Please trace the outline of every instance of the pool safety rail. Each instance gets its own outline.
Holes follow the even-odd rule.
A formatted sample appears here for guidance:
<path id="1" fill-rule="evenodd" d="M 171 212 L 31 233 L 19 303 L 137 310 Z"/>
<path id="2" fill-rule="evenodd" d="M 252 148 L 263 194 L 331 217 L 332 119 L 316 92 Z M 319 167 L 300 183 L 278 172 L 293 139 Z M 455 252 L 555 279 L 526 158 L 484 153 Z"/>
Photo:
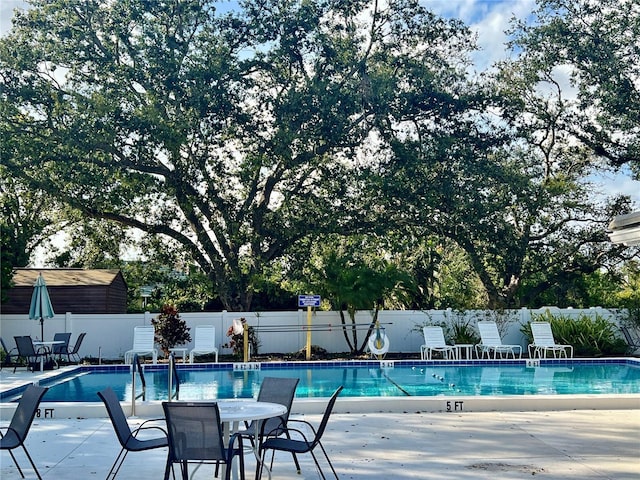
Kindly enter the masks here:
<path id="1" fill-rule="evenodd" d="M 133 360 L 130 368 L 132 377 L 131 386 L 131 415 L 136 416 L 136 401 L 141 398 L 143 402 L 146 400 L 146 382 L 144 374 L 144 368 L 141 364 L 138 355 L 134 354 Z M 168 378 L 168 385 L 167 389 L 168 395 L 168 401 L 179 400 L 180 386 L 180 382 L 175 360 L 175 355 L 172 351 L 169 356 L 169 362 L 168 367 L 169 371 Z M 136 373 L 138 373 L 142 387 L 141 393 L 136 395 L 137 386 L 136 385 Z M 174 383 L 175 385 L 175 393 L 174 390 Z"/>
<path id="2" fill-rule="evenodd" d="M 142 402 L 146 400 L 146 383 L 144 375 L 144 370 L 140 362 L 138 354 L 134 354 L 133 360 L 131 364 L 131 369 L 132 381 L 131 383 L 132 387 L 131 397 L 132 401 L 131 410 L 131 415 L 134 416 L 136 415 L 136 401 L 138 398 L 142 398 Z M 141 393 L 138 395 L 136 395 L 136 371 L 140 378 L 142 389 Z"/>
<path id="3" fill-rule="evenodd" d="M 169 356 L 169 363 L 168 386 L 167 390 L 168 394 L 168 401 L 179 400 L 180 386 L 180 381 L 176 365 L 175 359 L 175 355 L 172 351 Z M 173 391 L 173 385 L 175 381 L 175 394 Z"/>

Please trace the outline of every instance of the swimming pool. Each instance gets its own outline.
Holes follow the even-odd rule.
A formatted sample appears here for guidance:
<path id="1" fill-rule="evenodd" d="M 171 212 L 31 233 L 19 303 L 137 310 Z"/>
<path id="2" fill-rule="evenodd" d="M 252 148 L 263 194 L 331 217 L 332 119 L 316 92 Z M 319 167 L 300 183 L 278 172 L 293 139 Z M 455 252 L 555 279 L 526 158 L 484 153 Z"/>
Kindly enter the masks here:
<path id="1" fill-rule="evenodd" d="M 598 395 L 640 394 L 640 362 L 626 359 L 606 359 L 602 360 L 542 360 L 535 363 L 523 361 L 471 361 L 467 362 L 411 361 L 290 362 L 254 364 L 221 364 L 178 365 L 178 372 L 180 379 L 180 400 L 243 398 L 256 397 L 264 376 L 296 377 L 300 379 L 295 398 L 327 398 L 340 384 L 345 387 L 340 397 L 447 397 L 474 396 Z M 71 372 L 41 383 L 50 387 L 43 402 L 95 402 L 99 390 L 111 385 L 122 401 L 130 401 L 132 394 L 132 377 L 128 367 L 122 366 L 105 367 L 81 367 Z M 167 400 L 168 369 L 166 365 L 156 366 L 146 365 L 144 373 L 146 384 L 146 401 Z M 135 393 L 140 393 L 140 381 Z"/>

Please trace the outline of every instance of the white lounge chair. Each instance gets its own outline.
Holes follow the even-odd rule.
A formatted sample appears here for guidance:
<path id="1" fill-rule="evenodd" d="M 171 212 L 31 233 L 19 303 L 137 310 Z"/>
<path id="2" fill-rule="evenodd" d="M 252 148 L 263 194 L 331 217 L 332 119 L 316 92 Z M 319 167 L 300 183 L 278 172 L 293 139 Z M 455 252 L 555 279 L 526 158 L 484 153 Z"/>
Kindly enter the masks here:
<path id="1" fill-rule="evenodd" d="M 533 339 L 533 343 L 529 345 L 529 353 L 532 358 L 546 358 L 547 352 L 552 352 L 554 358 L 561 357 L 568 357 L 573 358 L 573 345 L 564 345 L 556 343 L 552 332 L 551 326 L 549 322 L 530 322 Z M 566 354 L 568 350 L 570 354 Z"/>
<path id="2" fill-rule="evenodd" d="M 444 359 L 455 359 L 456 355 L 455 347 L 446 344 L 442 327 L 438 326 L 424 326 L 423 331 L 425 344 L 421 346 L 421 358 L 424 360 L 431 360 L 433 352 L 442 354 Z"/>
<path id="3" fill-rule="evenodd" d="M 637 328 L 632 328 L 625 326 L 621 326 L 620 329 L 622 331 L 625 340 L 629 346 L 630 352 L 631 354 L 635 354 L 635 353 L 640 347 L 640 335 Z"/>
<path id="4" fill-rule="evenodd" d="M 189 355 L 189 362 L 193 363 L 195 355 L 202 355 L 211 353 L 215 353 L 215 362 L 218 363 L 218 350 L 216 346 L 215 333 L 215 327 L 210 325 L 195 326 L 195 338 L 194 340 L 195 344 Z"/>
<path id="5" fill-rule="evenodd" d="M 491 353 L 493 353 L 493 359 L 496 359 L 498 354 L 500 354 L 500 358 L 507 357 L 510 355 L 515 359 L 516 353 L 517 350 L 518 358 L 521 358 L 522 350 L 521 345 L 511 344 L 503 344 L 496 323 L 489 321 L 482 322 L 478 322 L 478 328 L 481 338 L 481 343 L 476 346 L 477 352 L 477 356 L 482 359 L 486 353 L 487 358 L 491 358 Z"/>
<path id="6" fill-rule="evenodd" d="M 134 335 L 133 346 L 131 350 L 125 352 L 124 359 L 126 365 L 132 363 L 134 354 L 138 354 L 139 356 L 152 355 L 153 364 L 157 364 L 158 351 L 155 347 L 155 328 L 152 326 L 136 326 L 134 329 Z"/>

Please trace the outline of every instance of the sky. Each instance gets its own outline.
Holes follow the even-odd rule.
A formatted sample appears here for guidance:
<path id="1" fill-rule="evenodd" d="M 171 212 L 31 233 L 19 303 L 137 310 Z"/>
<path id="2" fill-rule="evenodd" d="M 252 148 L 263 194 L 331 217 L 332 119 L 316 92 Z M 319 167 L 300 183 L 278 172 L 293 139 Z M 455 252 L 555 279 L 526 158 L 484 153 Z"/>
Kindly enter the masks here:
<path id="1" fill-rule="evenodd" d="M 486 69 L 495 61 L 506 58 L 508 53 L 504 46 L 507 39 L 505 32 L 509 27 L 509 23 L 512 18 L 524 19 L 530 16 L 535 7 L 535 0 L 421 0 L 421 3 L 436 13 L 444 17 L 460 19 L 478 35 L 478 44 L 481 49 L 472 56 L 476 69 L 481 70 Z M 591 179 L 599 187 L 604 195 L 611 195 L 620 194 L 629 195 L 636 204 L 636 208 L 640 208 L 640 182 L 632 180 L 627 169 L 617 173 L 604 173 Z M 24 8 L 25 4 L 24 0 L 0 0 L 0 35 L 4 34 L 10 29 L 12 12 L 14 8 Z"/>

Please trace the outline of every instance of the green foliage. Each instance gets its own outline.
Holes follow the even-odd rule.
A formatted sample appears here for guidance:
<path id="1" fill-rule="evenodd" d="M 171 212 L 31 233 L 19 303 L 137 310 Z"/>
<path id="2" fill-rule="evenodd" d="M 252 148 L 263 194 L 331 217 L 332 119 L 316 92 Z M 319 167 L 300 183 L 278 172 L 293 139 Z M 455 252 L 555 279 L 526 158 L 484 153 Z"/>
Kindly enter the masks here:
<path id="1" fill-rule="evenodd" d="M 13 29 L 0 40 L 0 147 L 3 212 L 3 254 L 11 248 L 12 266 L 27 265 L 34 247 L 52 232 L 64 231 L 70 238 L 69 248 L 51 252 L 56 265 L 94 267 L 118 264 L 126 246 L 136 246 L 152 263 L 190 274 L 185 282 L 153 274 L 127 275 L 131 311 L 142 310 L 139 285 L 158 285 L 148 307 L 155 310 L 169 301 L 182 311 L 214 308 L 234 311 L 286 306 L 304 286 L 309 249 L 333 234 L 351 238 L 358 246 L 357 256 L 377 274 L 386 272 L 368 260 L 379 258 L 411 277 L 411 293 L 404 282 L 385 292 L 384 304 L 417 308 L 499 308 L 547 304 L 589 306 L 614 298 L 601 268 L 615 265 L 635 251 L 610 244 L 605 233 L 608 220 L 632 207 L 627 198 L 596 204 L 588 180 L 602 159 L 637 170 L 639 99 L 636 83 L 639 48 L 627 35 L 639 29 L 634 0 L 579 0 L 541 0 L 532 24 L 514 24 L 513 39 L 518 55 L 483 77 L 470 78 L 468 54 L 476 48 L 472 32 L 459 21 L 439 18 L 415 0 L 392 2 L 301 2 L 248 0 L 226 10 L 215 0 L 147 1 L 96 1 L 32 0 L 32 8 L 16 16 Z M 335 308 L 378 308 L 366 297 L 375 293 L 363 281 L 379 282 L 358 265 L 337 282 L 355 287 L 332 298 Z M 579 97 L 574 101 L 553 74 L 570 64 Z M 3 290 L 9 271 L 3 258 Z M 364 235 L 379 241 L 361 242 Z"/>
<path id="2" fill-rule="evenodd" d="M 555 315 L 547 310 L 544 314 L 532 315 L 532 321 L 550 322 L 555 341 L 560 344 L 566 344 L 574 346 L 574 355 L 586 357 L 620 355 L 625 354 L 627 350 L 627 344 L 623 339 L 619 338 L 616 326 L 610 321 L 598 314 L 593 317 L 582 312 L 576 319 L 561 315 Z M 529 340 L 531 344 L 533 340 L 530 324 L 522 326 L 522 331 Z"/>
<path id="3" fill-rule="evenodd" d="M 57 232 L 61 225 L 59 217 L 55 212 L 56 201 L 41 192 L 32 190 L 26 181 L 15 178 L 5 164 L 5 160 L 12 153 L 8 150 L 13 141 L 3 136 L 0 145 L 0 196 L 0 264 L 1 274 L 0 281 L 1 303 L 7 300 L 6 292 L 12 285 L 13 269 L 28 266 L 32 256 L 37 247 L 44 246 L 48 237 Z"/>
<path id="4" fill-rule="evenodd" d="M 178 345 L 182 345 L 191 341 L 191 337 L 186 322 L 180 316 L 178 311 L 174 305 L 168 304 L 163 305 L 160 313 L 157 318 L 152 319 L 152 323 L 155 328 L 155 340 L 161 347 L 165 356 L 169 356 L 169 349 Z"/>
<path id="5" fill-rule="evenodd" d="M 311 291 L 320 295 L 329 303 L 331 308 L 340 312 L 343 329 L 343 334 L 351 353 L 359 355 L 363 351 L 376 323 L 378 311 L 386 305 L 402 305 L 410 298 L 413 285 L 411 276 L 405 271 L 387 260 L 363 256 L 357 248 L 359 243 L 351 240 L 324 244 L 308 269 L 309 275 L 308 284 Z M 356 313 L 359 309 L 373 311 L 368 329 L 360 341 L 356 321 Z M 360 238 L 362 243 L 367 240 Z M 348 321 L 344 314 L 346 310 Z"/>
<path id="6" fill-rule="evenodd" d="M 475 329 L 473 322 L 470 320 L 462 321 L 456 320 L 446 326 L 445 337 L 453 344 L 475 344 L 479 343 L 480 339 Z"/>
<path id="7" fill-rule="evenodd" d="M 519 61 L 527 68 L 529 78 L 534 82 L 550 77 L 555 67 L 570 68 L 572 85 L 577 91 L 577 98 L 570 116 L 556 119 L 565 134 L 571 135 L 592 150 L 595 154 L 617 166 L 627 164 L 636 173 L 636 178 L 640 178 L 640 138 L 637 127 L 640 116 L 640 97 L 637 85 L 637 66 L 640 60 L 640 51 L 636 35 L 640 28 L 640 17 L 637 10 L 637 0 L 539 0 L 534 21 L 515 23 L 513 45 L 521 53 Z"/>
<path id="8" fill-rule="evenodd" d="M 486 307 L 487 303 L 486 292 L 481 281 L 470 263 L 467 255 L 462 249 L 451 242 L 446 242 L 442 249 L 442 259 L 438 267 L 438 272 L 434 295 L 435 299 L 433 308 L 440 309 L 466 310 Z M 430 308 L 426 305 L 422 305 L 418 308 Z"/>
<path id="9" fill-rule="evenodd" d="M 626 263 L 622 271 L 623 284 L 621 289 L 616 296 L 620 308 L 624 309 L 625 315 L 621 322 L 633 328 L 640 328 L 640 262 L 636 261 Z"/>
<path id="10" fill-rule="evenodd" d="M 36 0 L 28 11 L 17 16 L 12 30 L 0 42 L 0 75 L 4 79 L 0 121 L 3 137 L 12 138 L 14 148 L 6 163 L 12 176 L 28 178 L 32 189 L 47 193 L 86 217 L 118 223 L 179 251 L 209 277 L 223 306 L 229 310 L 250 310 L 254 292 L 262 289 L 265 270 L 301 240 L 330 233 L 376 232 L 387 213 L 372 206 L 375 173 L 396 127 L 416 114 L 448 123 L 452 114 L 464 115 L 467 108 L 461 100 L 469 86 L 464 77 L 465 55 L 474 48 L 472 34 L 459 22 L 440 19 L 413 0 L 373 5 L 360 2 L 292 2 L 277 0 L 266 9 L 262 1 L 250 0 L 222 10 L 214 0 L 84 2 L 81 9 L 66 0 Z M 41 74 L 45 62 L 52 75 Z M 378 138 L 385 144 L 377 146 L 371 139 Z"/>
<path id="11" fill-rule="evenodd" d="M 7 299 L 7 290 L 13 286 L 13 280 L 14 266 L 12 257 L 8 249 L 2 247 L 9 241 L 9 237 L 5 223 L 0 220 L 0 234 L 2 243 L 0 247 L 0 303 L 4 303 Z"/>

